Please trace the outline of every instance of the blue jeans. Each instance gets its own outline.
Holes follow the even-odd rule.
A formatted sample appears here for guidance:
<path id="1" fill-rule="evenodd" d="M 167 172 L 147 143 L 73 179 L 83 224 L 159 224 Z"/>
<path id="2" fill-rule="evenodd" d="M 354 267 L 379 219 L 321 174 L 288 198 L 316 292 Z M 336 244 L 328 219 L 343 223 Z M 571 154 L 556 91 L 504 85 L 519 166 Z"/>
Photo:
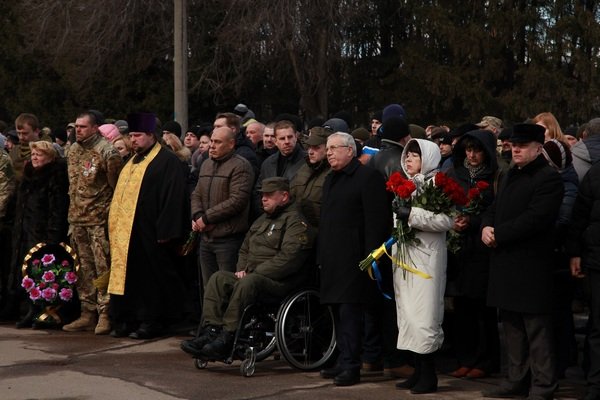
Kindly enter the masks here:
<path id="1" fill-rule="evenodd" d="M 238 253 L 244 238 L 243 233 L 222 238 L 217 238 L 210 241 L 201 240 L 199 248 L 199 274 L 202 278 L 202 286 L 206 286 L 210 277 L 214 272 L 221 271 L 235 272 L 238 258 Z"/>

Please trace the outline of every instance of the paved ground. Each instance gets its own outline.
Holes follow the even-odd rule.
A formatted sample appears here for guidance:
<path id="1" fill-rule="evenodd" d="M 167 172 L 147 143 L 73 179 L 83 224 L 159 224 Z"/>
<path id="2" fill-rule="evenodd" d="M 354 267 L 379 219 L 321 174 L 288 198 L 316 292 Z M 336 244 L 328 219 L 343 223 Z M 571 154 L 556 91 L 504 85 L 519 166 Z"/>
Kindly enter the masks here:
<path id="1" fill-rule="evenodd" d="M 292 369 L 282 360 L 269 359 L 257 364 L 255 376 L 248 378 L 240 377 L 238 361 L 232 365 L 210 364 L 206 370 L 199 370 L 194 367 L 192 359 L 179 349 L 179 343 L 185 336 L 174 336 L 148 341 L 137 341 L 130 339 L 115 339 L 107 336 L 97 337 L 90 333 L 68 333 L 56 331 L 17 330 L 11 325 L 0 325 L 0 400 L 100 400 L 251 399 L 409 399 L 413 398 L 458 399 L 479 399 L 481 390 L 499 384 L 499 377 L 473 381 L 455 379 L 440 373 L 440 390 L 437 394 L 414 396 L 394 388 L 394 381 L 377 375 L 364 377 L 361 384 L 345 388 L 335 387 L 330 381 L 321 379 L 317 372 L 303 372 Z M 584 385 L 579 368 L 572 368 L 562 382 L 557 399 L 576 399 L 584 394 Z M 442 359 L 440 365 L 443 370 L 446 362 Z"/>

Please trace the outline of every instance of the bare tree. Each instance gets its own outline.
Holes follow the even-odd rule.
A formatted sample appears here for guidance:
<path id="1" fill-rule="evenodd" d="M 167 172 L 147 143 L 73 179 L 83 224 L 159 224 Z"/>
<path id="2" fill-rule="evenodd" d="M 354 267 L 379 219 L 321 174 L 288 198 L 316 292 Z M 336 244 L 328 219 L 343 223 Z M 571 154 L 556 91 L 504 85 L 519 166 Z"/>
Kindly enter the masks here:
<path id="1" fill-rule="evenodd" d="M 25 51 L 41 52 L 49 57 L 49 62 L 69 80 L 78 90 L 91 78 L 112 65 L 121 65 L 131 68 L 143 69 L 156 58 L 170 54 L 172 47 L 172 3 L 159 0 L 107 0 L 100 2 L 93 0 L 21 0 L 18 4 L 17 9 L 20 16 L 22 33 L 26 39 Z M 124 53 L 127 59 L 123 59 Z"/>
<path id="2" fill-rule="evenodd" d="M 213 31 L 204 30 L 208 35 L 202 38 L 204 45 L 209 44 L 213 51 L 210 58 L 195 68 L 197 75 L 193 89 L 208 84 L 212 90 L 218 92 L 232 89 L 238 91 L 243 87 L 245 79 L 259 66 L 268 66 L 264 74 L 271 74 L 270 79 L 277 79 L 278 74 L 292 72 L 300 97 L 299 101 L 302 111 L 308 116 L 327 115 L 330 84 L 333 77 L 333 67 L 344 57 L 343 36 L 347 27 L 363 17 L 362 10 L 366 2 L 337 0 L 283 0 L 279 1 L 257 0 L 251 2 L 243 0 L 225 0 L 199 3 L 195 6 L 220 10 L 219 18 Z"/>

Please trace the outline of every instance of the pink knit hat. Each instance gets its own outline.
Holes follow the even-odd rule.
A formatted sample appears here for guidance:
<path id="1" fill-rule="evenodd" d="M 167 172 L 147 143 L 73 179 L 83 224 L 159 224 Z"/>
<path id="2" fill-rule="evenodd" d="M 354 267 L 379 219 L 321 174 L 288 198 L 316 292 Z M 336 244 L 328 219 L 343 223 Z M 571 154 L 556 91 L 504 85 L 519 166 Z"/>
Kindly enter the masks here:
<path id="1" fill-rule="evenodd" d="M 113 139 L 120 135 L 120 132 L 117 126 L 113 124 L 104 124 L 99 127 L 100 134 L 101 133 L 108 141 L 112 142 Z"/>

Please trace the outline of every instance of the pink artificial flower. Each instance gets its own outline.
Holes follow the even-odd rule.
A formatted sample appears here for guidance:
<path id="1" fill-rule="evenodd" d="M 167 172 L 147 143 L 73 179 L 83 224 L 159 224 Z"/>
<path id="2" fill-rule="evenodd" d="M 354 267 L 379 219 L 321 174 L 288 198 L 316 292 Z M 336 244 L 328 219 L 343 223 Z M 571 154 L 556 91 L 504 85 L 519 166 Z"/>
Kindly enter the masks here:
<path id="1" fill-rule="evenodd" d="M 26 291 L 30 291 L 35 285 L 35 283 L 32 279 L 28 277 L 24 277 L 22 281 L 21 285 Z"/>
<path id="2" fill-rule="evenodd" d="M 40 288 L 38 289 L 42 289 L 46 288 L 46 283 L 44 282 L 40 282 L 38 286 Z"/>
<path id="3" fill-rule="evenodd" d="M 61 266 L 66 267 L 70 266 L 69 265 L 69 262 L 67 260 L 63 260 L 61 264 Z"/>
<path id="4" fill-rule="evenodd" d="M 77 280 L 78 279 L 76 273 L 72 271 L 65 273 L 65 280 L 70 284 L 74 284 Z"/>
<path id="5" fill-rule="evenodd" d="M 59 284 L 55 282 L 56 283 L 53 283 L 51 287 L 56 290 L 58 290 L 60 286 L 59 285 Z"/>
<path id="6" fill-rule="evenodd" d="M 48 265 L 53 263 L 55 260 L 55 256 L 52 254 L 45 254 L 42 258 L 41 260 L 44 265 Z"/>
<path id="7" fill-rule="evenodd" d="M 38 259 L 34 259 L 32 262 L 33 265 L 36 266 L 40 264 L 40 260 Z"/>
<path id="8" fill-rule="evenodd" d="M 33 287 L 29 292 L 29 298 L 33 301 L 39 300 L 41 296 L 41 292 L 39 288 L 37 287 Z"/>
<path id="9" fill-rule="evenodd" d="M 55 299 L 57 294 L 56 290 L 52 288 L 49 287 L 43 290 L 42 289 L 41 295 L 45 301 L 51 301 Z"/>
<path id="10" fill-rule="evenodd" d="M 55 281 L 56 277 L 54 272 L 52 271 L 45 271 L 42 276 L 42 280 L 47 283 L 50 283 Z"/>
<path id="11" fill-rule="evenodd" d="M 72 289 L 64 288 L 60 290 L 59 296 L 61 300 L 65 301 L 69 301 L 72 299 L 73 295 L 73 291 Z"/>

